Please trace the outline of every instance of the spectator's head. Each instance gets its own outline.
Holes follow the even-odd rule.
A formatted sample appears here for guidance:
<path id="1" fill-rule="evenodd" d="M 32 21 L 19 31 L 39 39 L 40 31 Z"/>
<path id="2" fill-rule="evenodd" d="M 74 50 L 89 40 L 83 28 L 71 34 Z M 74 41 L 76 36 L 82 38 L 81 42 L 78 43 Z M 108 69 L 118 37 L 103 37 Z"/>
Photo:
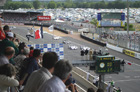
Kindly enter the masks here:
<path id="1" fill-rule="evenodd" d="M 94 92 L 96 91 L 92 88 L 88 88 L 87 92 Z"/>
<path id="2" fill-rule="evenodd" d="M 42 66 L 48 69 L 49 69 L 53 68 L 58 60 L 58 57 L 56 53 L 54 52 L 46 52 L 45 54 L 44 52 L 43 59 Z"/>
<path id="3" fill-rule="evenodd" d="M 19 49 L 19 53 L 23 53 L 23 51 L 25 47 L 26 46 L 24 42 L 20 42 L 18 47 Z"/>
<path id="4" fill-rule="evenodd" d="M 29 57 L 32 57 L 33 55 L 33 53 L 34 47 L 30 47 L 30 52 Z"/>
<path id="5" fill-rule="evenodd" d="M 13 41 L 14 35 L 14 33 L 12 32 L 8 32 L 7 31 L 6 36 L 10 41 Z"/>
<path id="6" fill-rule="evenodd" d="M 62 59 L 63 60 L 59 60 L 55 65 L 54 70 L 54 75 L 58 77 L 62 80 L 66 81 L 69 76 L 72 69 L 72 65 L 70 64 L 68 60 Z"/>
<path id="7" fill-rule="evenodd" d="M 15 52 L 14 48 L 9 46 L 10 47 L 6 47 L 4 51 L 4 55 L 9 59 L 10 59 L 14 56 Z"/>
<path id="8" fill-rule="evenodd" d="M 99 88 L 97 91 L 98 92 L 104 92 L 104 90 Z"/>
<path id="9" fill-rule="evenodd" d="M 24 55 L 29 55 L 30 51 L 29 48 L 24 47 L 23 52 Z"/>
<path id="10" fill-rule="evenodd" d="M 1 66 L 0 67 L 0 75 L 5 75 L 11 77 L 15 75 L 16 75 L 16 71 L 15 67 L 11 64 L 5 64 Z"/>
<path id="11" fill-rule="evenodd" d="M 5 25 L 3 28 L 3 29 L 5 33 L 10 32 L 10 29 L 8 25 Z"/>
<path id="12" fill-rule="evenodd" d="M 30 47 L 30 50 L 34 50 L 34 47 Z"/>
<path id="13" fill-rule="evenodd" d="M 41 52 L 39 49 L 34 49 L 33 53 L 33 57 L 38 58 L 40 58 Z"/>

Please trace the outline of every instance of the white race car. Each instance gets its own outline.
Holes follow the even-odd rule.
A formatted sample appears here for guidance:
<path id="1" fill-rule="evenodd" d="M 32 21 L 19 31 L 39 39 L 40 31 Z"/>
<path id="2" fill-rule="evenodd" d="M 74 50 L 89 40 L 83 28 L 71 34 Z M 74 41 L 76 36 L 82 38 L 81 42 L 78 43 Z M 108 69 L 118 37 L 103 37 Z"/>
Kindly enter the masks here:
<path id="1" fill-rule="evenodd" d="M 78 46 L 73 45 L 69 45 L 68 48 L 72 50 L 77 50 L 78 48 Z"/>
<path id="2" fill-rule="evenodd" d="M 87 50 L 85 49 L 90 50 L 90 47 L 84 46 L 80 46 L 81 51 L 82 50 Z"/>
<path id="3" fill-rule="evenodd" d="M 70 41 L 66 40 L 64 40 L 63 43 L 66 44 L 70 44 Z"/>
<path id="4" fill-rule="evenodd" d="M 10 30 L 15 29 L 13 28 L 17 28 L 14 26 L 10 26 Z"/>
<path id="5" fill-rule="evenodd" d="M 54 36 L 53 38 L 54 40 L 58 40 L 62 37 L 56 36 Z"/>

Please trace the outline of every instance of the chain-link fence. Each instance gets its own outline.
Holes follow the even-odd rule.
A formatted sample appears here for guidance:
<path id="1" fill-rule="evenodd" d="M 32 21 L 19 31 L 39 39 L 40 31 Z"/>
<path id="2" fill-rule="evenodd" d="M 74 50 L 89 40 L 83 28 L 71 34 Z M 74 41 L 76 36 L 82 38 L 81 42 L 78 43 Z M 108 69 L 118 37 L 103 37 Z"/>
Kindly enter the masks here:
<path id="1" fill-rule="evenodd" d="M 126 31 L 116 31 L 108 29 L 100 28 L 101 29 L 97 29 L 96 32 L 98 34 L 99 34 L 102 40 L 107 41 L 107 42 L 115 45 L 118 46 L 132 50 L 136 51 L 140 51 L 140 32 L 133 32 L 135 31 L 131 32 L 130 33 L 128 36 Z"/>

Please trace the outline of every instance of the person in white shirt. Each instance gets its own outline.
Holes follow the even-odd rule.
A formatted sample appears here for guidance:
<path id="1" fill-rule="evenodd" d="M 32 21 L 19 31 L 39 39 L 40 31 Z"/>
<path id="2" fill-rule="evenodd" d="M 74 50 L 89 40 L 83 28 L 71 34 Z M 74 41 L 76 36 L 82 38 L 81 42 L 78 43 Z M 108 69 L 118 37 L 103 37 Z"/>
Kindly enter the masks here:
<path id="1" fill-rule="evenodd" d="M 65 59 L 58 61 L 55 66 L 54 69 L 54 74 L 53 72 L 54 76 L 52 78 L 47 81 L 39 88 L 37 92 L 70 92 L 70 91 L 66 89 L 66 85 L 64 84 L 69 77 L 70 75 L 71 69 L 72 71 L 72 66 L 69 62 L 68 60 L 63 60 Z"/>
<path id="2" fill-rule="evenodd" d="M 46 52 L 45 54 L 44 52 L 42 65 L 43 67 L 38 70 L 34 71 L 30 76 L 25 86 L 24 91 L 25 92 L 37 92 L 38 88 L 46 81 L 52 77 L 52 74 L 54 70 L 54 67 L 58 60 L 58 57 L 56 53 L 54 52 Z"/>

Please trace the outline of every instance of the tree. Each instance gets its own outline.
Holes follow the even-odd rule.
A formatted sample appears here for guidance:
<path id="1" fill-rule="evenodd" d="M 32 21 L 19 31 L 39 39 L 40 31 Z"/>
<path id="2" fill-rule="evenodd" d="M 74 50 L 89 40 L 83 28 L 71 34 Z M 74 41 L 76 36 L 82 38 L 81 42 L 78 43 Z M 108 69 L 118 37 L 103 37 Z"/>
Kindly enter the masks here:
<path id="1" fill-rule="evenodd" d="M 66 0 L 65 5 L 64 3 L 64 8 L 71 8 L 73 4 L 73 1 L 71 0 Z"/>
<path id="2" fill-rule="evenodd" d="M 92 19 L 92 21 L 90 23 L 96 26 L 97 26 L 97 19 Z"/>
<path id="3" fill-rule="evenodd" d="M 33 1 L 33 7 L 36 9 L 40 8 L 40 2 L 38 0 L 34 0 L 36 1 Z"/>
<path id="4" fill-rule="evenodd" d="M 32 4 L 30 3 L 25 2 L 21 4 L 20 8 L 32 8 Z"/>
<path id="5" fill-rule="evenodd" d="M 48 5 L 48 8 L 55 9 L 53 8 L 57 8 L 57 4 L 53 1 L 50 1 Z"/>

